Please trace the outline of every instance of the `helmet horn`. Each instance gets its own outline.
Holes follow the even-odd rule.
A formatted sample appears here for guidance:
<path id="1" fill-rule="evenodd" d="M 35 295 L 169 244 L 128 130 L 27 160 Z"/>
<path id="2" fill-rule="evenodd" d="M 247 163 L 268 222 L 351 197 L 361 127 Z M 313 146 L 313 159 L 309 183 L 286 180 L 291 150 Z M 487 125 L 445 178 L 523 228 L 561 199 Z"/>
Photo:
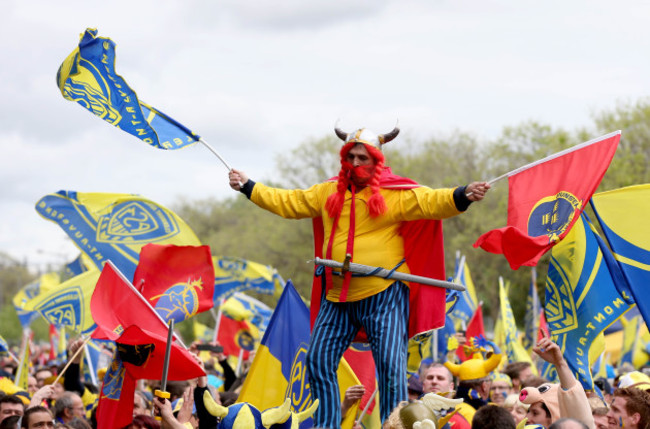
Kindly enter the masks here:
<path id="1" fill-rule="evenodd" d="M 382 145 L 387 143 L 396 138 L 400 131 L 400 129 L 397 124 L 396 125 L 393 130 L 388 133 L 384 134 L 380 134 L 378 137 Z"/>

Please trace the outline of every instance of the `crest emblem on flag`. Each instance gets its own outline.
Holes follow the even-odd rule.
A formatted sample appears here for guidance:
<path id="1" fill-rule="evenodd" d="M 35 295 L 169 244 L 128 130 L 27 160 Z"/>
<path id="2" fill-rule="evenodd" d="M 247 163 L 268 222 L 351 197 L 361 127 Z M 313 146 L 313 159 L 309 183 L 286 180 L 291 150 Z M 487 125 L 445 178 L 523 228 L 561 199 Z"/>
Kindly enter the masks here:
<path id="1" fill-rule="evenodd" d="M 119 400 L 121 395 L 123 380 L 124 382 L 125 369 L 120 360 L 116 357 L 109 367 L 104 377 L 102 389 L 102 394 L 106 399 Z"/>
<path id="2" fill-rule="evenodd" d="M 297 412 L 301 412 L 308 408 L 312 403 L 311 391 L 306 374 L 306 367 L 305 363 L 308 346 L 307 343 L 302 342 L 299 346 L 294 357 L 291 368 L 289 382 L 285 396 L 286 398 L 290 398 L 292 409 Z"/>
<path id="3" fill-rule="evenodd" d="M 38 311 L 51 323 L 56 326 L 66 325 L 71 327 L 76 331 L 82 331 L 81 322 L 84 319 L 82 313 L 84 310 L 83 297 L 83 293 L 80 287 L 73 287 L 65 290 L 58 294 L 53 295 L 51 298 L 43 302 L 34 309 Z"/>
<path id="4" fill-rule="evenodd" d="M 98 242 L 115 243 L 121 243 L 127 241 L 131 244 L 140 243 L 148 243 L 154 240 L 159 241 L 167 239 L 179 233 L 179 227 L 173 218 L 161 208 L 156 205 L 143 201 L 129 201 L 115 205 L 110 216 L 100 217 L 97 227 L 97 238 Z"/>
<path id="5" fill-rule="evenodd" d="M 531 210 L 528 221 L 528 234 L 533 237 L 545 235 L 549 237 L 549 243 L 554 243 L 559 241 L 559 236 L 562 235 L 571 223 L 577 210 L 581 210 L 582 202 L 572 194 L 565 191 L 561 191 L 554 195 L 543 198 L 538 201 Z"/>
<path id="6" fill-rule="evenodd" d="M 235 341 L 238 346 L 242 349 L 248 351 L 253 351 L 255 344 L 255 339 L 249 331 L 245 329 L 240 329 L 235 336 Z"/>
<path id="7" fill-rule="evenodd" d="M 546 286 L 546 300 L 545 311 L 549 328 L 555 335 L 573 330 L 578 328 L 578 321 L 576 304 L 572 292 L 567 290 L 567 282 L 562 283 L 559 288 L 554 282 L 547 281 Z"/>
<path id="8" fill-rule="evenodd" d="M 149 298 L 150 301 L 158 300 L 155 304 L 154 310 L 166 320 L 174 319 L 176 321 L 183 321 L 197 314 L 199 307 L 199 299 L 197 290 L 203 290 L 201 277 L 197 280 L 194 280 L 183 283 L 177 283 L 166 290 L 163 294 L 154 296 Z"/>

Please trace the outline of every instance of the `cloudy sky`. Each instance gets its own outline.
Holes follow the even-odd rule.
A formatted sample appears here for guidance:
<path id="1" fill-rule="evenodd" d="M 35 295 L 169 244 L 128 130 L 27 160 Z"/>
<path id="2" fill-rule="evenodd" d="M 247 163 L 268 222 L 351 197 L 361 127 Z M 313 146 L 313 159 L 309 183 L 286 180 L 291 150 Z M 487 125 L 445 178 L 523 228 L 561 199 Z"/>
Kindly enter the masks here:
<path id="1" fill-rule="evenodd" d="M 58 66 L 77 44 L 79 35 L 89 26 L 117 42 L 117 70 L 144 101 L 154 105 L 204 137 L 230 163 L 259 179 L 270 176 L 276 155 L 309 139 L 327 136 L 338 118 L 342 128 L 367 127 L 381 133 L 391 128 L 398 117 L 403 133 L 414 140 L 462 129 L 487 139 L 498 135 L 503 127 L 531 119 L 570 129 L 589 124 L 592 112 L 650 95 L 650 3 L 641 1 L 549 0 L 543 2 L 472 0 L 325 0 L 113 1 L 109 2 L 4 0 L 0 24 L 0 250 L 39 269 L 47 262 L 61 263 L 79 253 L 58 226 L 41 218 L 33 208 L 39 198 L 62 189 L 84 192 L 137 193 L 169 207 L 181 197 L 189 199 L 230 196 L 225 167 L 201 145 L 177 151 L 158 150 L 96 118 L 81 107 L 62 98 L 54 82 Z"/>

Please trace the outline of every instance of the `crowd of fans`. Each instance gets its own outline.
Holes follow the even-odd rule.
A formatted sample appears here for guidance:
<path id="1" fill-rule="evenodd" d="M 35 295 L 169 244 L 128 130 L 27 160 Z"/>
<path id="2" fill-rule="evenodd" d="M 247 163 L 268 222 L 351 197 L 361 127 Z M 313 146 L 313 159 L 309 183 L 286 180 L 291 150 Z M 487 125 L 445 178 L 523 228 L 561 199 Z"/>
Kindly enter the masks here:
<path id="1" fill-rule="evenodd" d="M 450 399 L 463 399 L 449 412 L 433 419 L 438 426 L 456 429 L 507 428 L 523 427 L 555 429 L 583 428 L 596 429 L 633 428 L 650 429 L 650 378 L 642 370 L 620 371 L 616 377 L 595 380 L 600 392 L 584 390 L 570 370 L 558 346 L 549 339 L 544 337 L 534 349 L 535 355 L 554 366 L 560 383 L 551 383 L 535 374 L 535 369 L 527 362 L 513 362 L 503 367 L 485 372 L 466 371 L 459 377 L 455 377 L 445 364 L 424 359 L 418 372 L 410 377 L 408 385 L 409 399 L 398 406 L 383 427 L 387 429 L 411 429 L 413 425 L 399 414 L 410 404 L 426 402 L 427 395 L 434 394 Z M 83 339 L 70 343 L 68 356 L 74 356 L 70 362 L 52 362 L 34 365 L 30 369 L 28 388 L 24 390 L 13 384 L 17 363 L 6 357 L 1 357 L 0 380 L 0 428 L 70 428 L 85 429 L 97 427 L 96 410 L 99 394 L 99 386 L 83 381 L 81 353 L 74 353 L 84 345 Z M 247 369 L 255 354 L 236 373 L 223 353 L 197 352 L 195 343 L 190 348 L 206 370 L 206 377 L 182 382 L 168 382 L 165 390 L 170 394 L 169 400 L 161 401 L 151 393 L 160 386 L 157 380 L 139 380 L 133 399 L 133 420 L 125 429 L 173 428 L 215 428 L 219 420 L 207 412 L 203 400 L 204 391 L 209 391 L 217 403 L 228 406 L 236 402 Z M 364 386 L 353 386 L 346 391 L 342 404 L 342 415 L 346 415 L 363 396 Z M 355 429 L 364 427 L 355 421 Z M 34 363 L 39 360 L 35 354 Z"/>

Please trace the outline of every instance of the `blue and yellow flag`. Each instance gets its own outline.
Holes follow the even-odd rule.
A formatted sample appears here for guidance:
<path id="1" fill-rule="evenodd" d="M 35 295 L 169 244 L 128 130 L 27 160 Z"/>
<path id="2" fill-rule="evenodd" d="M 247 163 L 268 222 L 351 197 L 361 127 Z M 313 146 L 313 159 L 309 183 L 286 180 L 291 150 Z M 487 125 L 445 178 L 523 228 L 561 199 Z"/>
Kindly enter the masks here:
<path id="1" fill-rule="evenodd" d="M 623 315 L 620 320 L 623 324 L 623 346 L 621 352 L 621 356 L 619 364 L 627 363 L 634 366 L 634 355 L 639 346 L 640 340 L 640 333 L 641 321 L 639 316 L 635 316 L 628 319 Z"/>
<path id="2" fill-rule="evenodd" d="M 521 361 L 532 363 L 531 357 L 523 347 L 519 340 L 516 323 L 508 297 L 503 279 L 499 276 L 500 313 L 504 336 L 505 354 L 509 363 Z"/>
<path id="3" fill-rule="evenodd" d="M 617 287 L 621 288 L 622 292 L 632 296 L 638 307 L 646 324 L 650 324 L 650 225 L 647 220 L 650 212 L 650 184 L 643 184 L 614 190 L 593 195 L 591 204 L 610 247 L 626 281 L 617 283 Z"/>
<path id="4" fill-rule="evenodd" d="M 213 302 L 218 303 L 227 298 L 236 292 L 242 292 L 251 289 L 257 292 L 272 295 L 279 296 L 282 292 L 284 285 L 284 281 L 275 268 L 255 262 L 239 258 L 221 257 L 213 257 L 213 261 L 215 272 L 215 284 Z"/>
<path id="5" fill-rule="evenodd" d="M 541 309 L 536 284 L 537 277 L 536 272 L 536 268 L 532 266 L 531 275 L 531 282 L 529 288 L 529 293 L 527 298 L 525 318 L 525 333 L 523 339 L 522 344 L 527 353 L 531 354 L 533 348 L 537 343 L 539 327 L 539 318 Z"/>
<path id="6" fill-rule="evenodd" d="M 193 330 L 194 338 L 203 342 L 206 343 L 213 341 L 214 337 L 214 329 L 210 328 L 206 325 L 197 321 L 196 318 L 192 318 L 193 326 Z"/>
<path id="7" fill-rule="evenodd" d="M 310 339 L 310 317 L 309 310 L 295 289 L 292 283 L 288 281 L 270 321 L 241 390 L 238 402 L 247 402 L 262 410 L 281 405 L 286 398 L 291 398 L 291 411 L 300 412 L 312 405 L 313 399 L 311 394 L 309 382 L 306 377 L 305 360 L 307 349 Z M 345 361 L 342 360 L 338 370 L 339 378 L 339 388 L 342 395 L 350 385 L 360 384 Z M 310 418 L 300 424 L 300 428 L 310 428 L 312 423 Z"/>
<path id="8" fill-rule="evenodd" d="M 265 304 L 258 300 L 242 293 L 236 292 L 221 305 L 220 309 L 224 314 L 232 319 L 240 321 L 245 320 L 251 323 L 258 328 L 262 336 L 268 326 L 273 310 Z"/>
<path id="9" fill-rule="evenodd" d="M 90 311 L 90 303 L 93 292 L 101 271 L 92 269 L 62 283 L 55 288 L 40 294 L 29 302 L 26 307 L 26 311 L 36 311 L 50 323 L 58 327 L 64 326 L 80 334 L 90 334 L 96 327 Z"/>
<path id="10" fill-rule="evenodd" d="M 22 351 L 20 360 L 15 377 L 14 384 L 22 390 L 27 391 L 28 387 L 28 379 L 30 372 L 31 353 L 30 342 L 31 333 L 29 329 L 25 329 L 23 332 L 23 338 Z"/>
<path id="11" fill-rule="evenodd" d="M 571 369 L 586 390 L 593 390 L 593 382 L 590 370 L 591 364 L 589 358 L 591 346 L 601 344 L 597 339 L 599 334 L 629 308 L 632 301 L 629 297 L 621 294 L 614 283 L 619 279 L 615 272 L 617 268 L 614 260 L 586 216 L 582 214 L 566 237 L 553 248 L 546 283 L 546 298 L 545 313 L 548 327 L 553 339 L 560 347 Z"/>
<path id="12" fill-rule="evenodd" d="M 0 355 L 4 355 L 9 353 L 9 348 L 8 344 L 4 338 L 0 334 Z"/>
<path id="13" fill-rule="evenodd" d="M 58 86 L 64 98 L 77 103 L 107 122 L 155 147 L 163 149 L 179 149 L 197 142 L 200 137 L 175 120 L 149 105 L 139 100 L 136 94 L 115 70 L 115 43 L 109 38 L 97 37 L 97 29 L 87 29 L 80 37 L 79 44 L 60 66 L 56 78 Z"/>
<path id="14" fill-rule="evenodd" d="M 94 266 L 88 257 L 85 253 L 81 253 L 75 260 L 65 265 L 64 270 L 65 278 L 70 278 L 89 270 L 90 268 Z"/>
<path id="15" fill-rule="evenodd" d="M 31 308 L 34 308 L 30 303 L 38 297 L 45 294 L 56 287 L 60 284 L 60 278 L 58 273 L 48 273 L 40 276 L 39 279 L 23 287 L 13 298 L 13 304 L 18 316 L 20 322 L 23 328 L 27 328 L 35 319 L 39 317 L 39 313 Z"/>
<path id="16" fill-rule="evenodd" d="M 58 224 L 68 235 L 79 249 L 88 256 L 97 269 L 101 271 L 106 260 L 111 260 L 128 279 L 132 280 L 138 262 L 141 248 L 147 243 L 200 246 L 200 242 L 192 230 L 183 220 L 170 210 L 152 201 L 140 196 L 129 194 L 99 193 L 83 193 L 72 191 L 60 191 L 41 198 L 36 205 L 36 210 L 41 216 Z"/>
<path id="17" fill-rule="evenodd" d="M 464 255 L 457 259 L 456 270 L 453 282 L 465 285 L 466 290 L 459 293 L 457 301 L 449 315 L 454 322 L 455 330 L 464 330 L 463 325 L 466 325 L 476 310 L 478 302 L 473 281 L 472 282 L 471 274 Z"/>

